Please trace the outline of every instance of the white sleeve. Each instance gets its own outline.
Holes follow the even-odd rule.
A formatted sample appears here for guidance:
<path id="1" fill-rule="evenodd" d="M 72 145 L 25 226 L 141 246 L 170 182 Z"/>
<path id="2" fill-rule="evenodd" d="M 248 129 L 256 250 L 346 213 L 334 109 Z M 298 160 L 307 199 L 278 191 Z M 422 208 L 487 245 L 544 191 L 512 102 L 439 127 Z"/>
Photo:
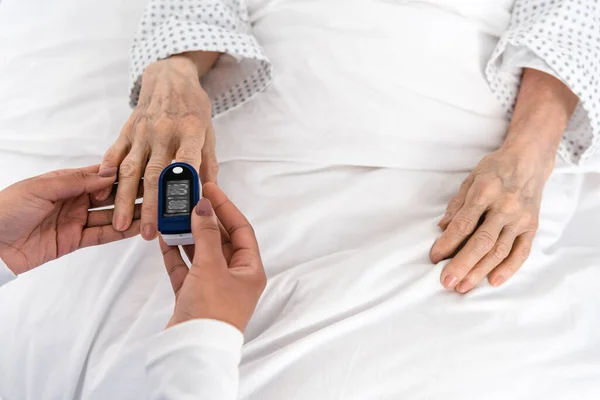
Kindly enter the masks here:
<path id="1" fill-rule="evenodd" d="M 146 8 L 133 42 L 130 73 L 131 84 L 130 91 L 130 101 L 132 108 L 137 104 L 141 88 L 143 70 L 152 63 L 175 54 L 191 51 L 211 51 L 224 53 L 213 68 L 201 79 L 202 86 L 212 100 L 213 106 L 213 115 L 218 115 L 243 103 L 268 86 L 271 80 L 271 65 L 256 39 L 252 34 L 245 0 L 150 0 Z"/>
<path id="2" fill-rule="evenodd" d="M 541 70 L 554 76 L 567 85 L 579 98 L 579 103 L 565 130 L 559 151 L 563 158 L 575 164 L 579 164 L 588 159 L 598 150 L 600 139 L 600 22 L 600 3 L 596 1 L 566 0 L 553 1 L 543 0 L 515 0 L 510 26 L 502 36 L 486 68 L 486 74 L 492 90 L 504 106 L 509 114 L 513 113 L 523 66 Z"/>
<path id="3" fill-rule="evenodd" d="M 152 399 L 168 400 L 172 399 L 183 400 L 192 399 L 215 400 L 237 400 L 239 380 L 238 370 L 243 342 L 243 334 L 231 325 L 217 320 L 201 319 L 179 324 L 165 330 L 151 339 L 149 343 L 146 370 Z"/>
<path id="4" fill-rule="evenodd" d="M 8 267 L 2 260 L 0 257 L 0 286 L 1 286 L 10 281 L 16 278 L 16 276 Z"/>

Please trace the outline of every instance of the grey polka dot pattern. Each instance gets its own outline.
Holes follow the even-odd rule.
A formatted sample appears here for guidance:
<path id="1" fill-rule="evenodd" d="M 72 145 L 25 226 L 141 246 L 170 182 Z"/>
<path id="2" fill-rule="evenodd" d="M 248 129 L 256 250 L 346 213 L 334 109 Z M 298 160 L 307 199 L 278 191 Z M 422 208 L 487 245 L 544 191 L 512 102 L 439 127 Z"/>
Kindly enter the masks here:
<path id="1" fill-rule="evenodd" d="M 599 147 L 600 121 L 600 0 L 515 0 L 509 28 L 501 38 L 486 68 L 486 74 L 492 90 L 498 99 L 512 115 L 519 86 L 499 70 L 502 60 L 502 56 L 508 46 L 525 46 L 547 64 L 555 76 L 563 81 L 581 100 L 566 129 L 559 152 L 561 156 L 572 163 L 579 164 L 591 157 Z"/>
<path id="2" fill-rule="evenodd" d="M 146 8 L 132 46 L 130 77 L 131 78 L 130 105 L 134 108 L 139 99 L 143 70 L 152 63 L 175 54 L 196 50 L 224 52 L 215 66 L 202 79 L 203 87 L 212 100 L 214 117 L 243 103 L 255 94 L 265 89 L 271 81 L 271 65 L 259 44 L 251 33 L 245 0 L 150 0 Z"/>

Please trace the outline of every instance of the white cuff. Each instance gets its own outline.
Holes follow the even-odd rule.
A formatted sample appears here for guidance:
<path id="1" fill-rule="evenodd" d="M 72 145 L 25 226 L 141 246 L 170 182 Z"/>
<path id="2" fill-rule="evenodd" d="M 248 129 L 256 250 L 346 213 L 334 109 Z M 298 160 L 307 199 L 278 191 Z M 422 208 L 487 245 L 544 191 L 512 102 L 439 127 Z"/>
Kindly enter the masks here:
<path id="1" fill-rule="evenodd" d="M 556 72 L 543 60 L 527 47 L 523 46 L 515 46 L 509 43 L 506 47 L 500 68 L 500 71 L 510 74 L 517 80 L 520 79 L 523 68 L 528 68 L 538 70 L 546 73 L 555 77 L 557 77 Z"/>
<path id="2" fill-rule="evenodd" d="M 243 343 L 243 334 L 232 325 L 216 320 L 200 319 L 186 322 L 167 329 L 152 338 L 148 346 L 146 370 L 152 399 L 205 399 L 232 400 L 237 397 L 239 381 L 238 367 L 241 357 L 241 350 Z"/>
<path id="3" fill-rule="evenodd" d="M 2 260 L 0 257 L 0 286 L 13 280 L 17 277 L 16 276 L 8 267 Z"/>

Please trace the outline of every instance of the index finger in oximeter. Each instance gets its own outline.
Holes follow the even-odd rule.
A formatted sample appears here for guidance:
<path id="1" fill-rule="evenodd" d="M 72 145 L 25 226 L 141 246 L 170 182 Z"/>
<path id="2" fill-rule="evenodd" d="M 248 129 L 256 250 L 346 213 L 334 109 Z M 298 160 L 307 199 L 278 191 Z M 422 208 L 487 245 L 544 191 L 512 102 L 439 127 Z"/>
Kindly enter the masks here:
<path id="1" fill-rule="evenodd" d="M 158 225 L 158 229 L 167 245 L 186 245 L 194 243 L 191 231 L 191 212 L 201 196 L 201 188 L 197 172 L 192 166 L 186 163 L 178 162 L 170 165 L 163 170 L 160 176 L 158 185 L 159 193 L 158 200 L 159 206 Z"/>

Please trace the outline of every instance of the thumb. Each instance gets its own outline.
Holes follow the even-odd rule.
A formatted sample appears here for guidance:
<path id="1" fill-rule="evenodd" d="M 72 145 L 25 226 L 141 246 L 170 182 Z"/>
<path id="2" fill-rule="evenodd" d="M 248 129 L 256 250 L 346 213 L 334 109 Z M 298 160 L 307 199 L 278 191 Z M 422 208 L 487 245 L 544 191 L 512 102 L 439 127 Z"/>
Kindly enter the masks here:
<path id="1" fill-rule="evenodd" d="M 55 171 L 41 176 L 28 181 L 29 190 L 40 198 L 51 201 L 64 200 L 78 196 L 87 193 L 91 193 L 112 186 L 116 178 L 116 174 L 112 176 L 104 177 L 100 176 L 97 171 L 93 171 L 88 168 L 80 168 Z"/>
<path id="2" fill-rule="evenodd" d="M 191 218 L 192 233 L 195 244 L 195 250 L 193 260 L 193 266 L 213 266 L 226 264 L 223 254 L 221 244 L 220 228 L 219 228 L 216 215 L 209 200 L 203 197 L 197 204 L 192 213 Z"/>

